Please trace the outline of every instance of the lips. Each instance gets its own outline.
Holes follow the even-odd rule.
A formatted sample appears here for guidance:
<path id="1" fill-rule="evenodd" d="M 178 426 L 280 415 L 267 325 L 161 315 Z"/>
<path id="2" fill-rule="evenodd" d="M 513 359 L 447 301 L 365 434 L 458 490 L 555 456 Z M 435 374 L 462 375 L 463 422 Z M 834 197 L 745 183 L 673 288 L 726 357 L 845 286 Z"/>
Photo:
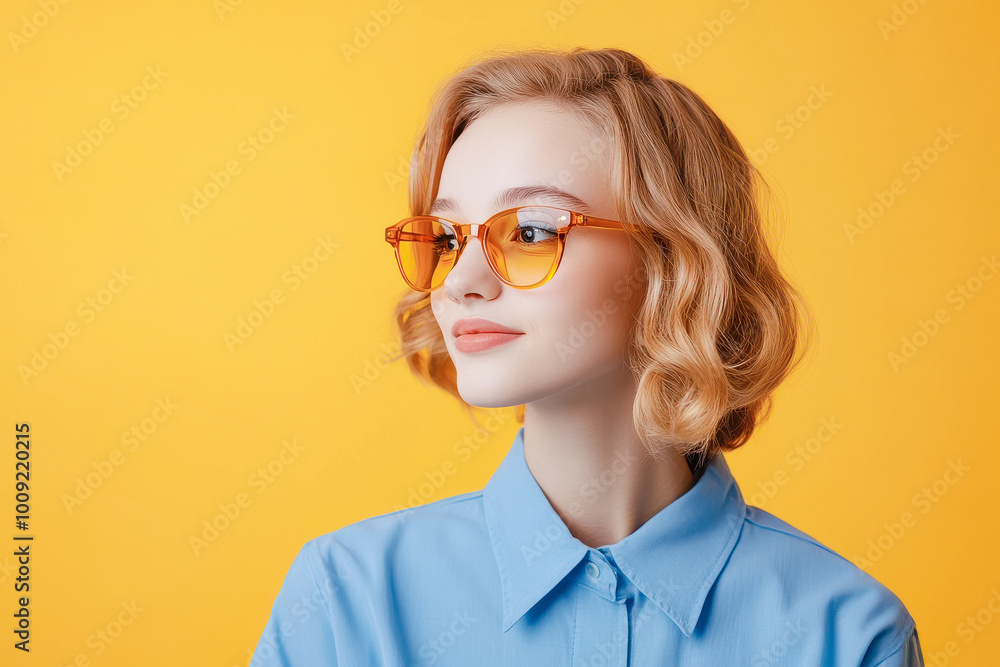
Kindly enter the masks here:
<path id="1" fill-rule="evenodd" d="M 495 333 L 510 334 L 522 334 L 523 332 L 499 324 L 482 318 L 463 318 L 456 321 L 451 328 L 451 333 L 455 337 L 471 334 Z"/>

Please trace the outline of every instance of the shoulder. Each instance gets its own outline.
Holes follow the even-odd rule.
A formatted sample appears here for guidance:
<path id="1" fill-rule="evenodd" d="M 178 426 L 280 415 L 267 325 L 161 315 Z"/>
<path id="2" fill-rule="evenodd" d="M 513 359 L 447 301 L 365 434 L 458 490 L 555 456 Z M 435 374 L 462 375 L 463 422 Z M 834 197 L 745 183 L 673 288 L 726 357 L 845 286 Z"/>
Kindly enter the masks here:
<path id="1" fill-rule="evenodd" d="M 472 548 L 479 542 L 488 541 L 482 506 L 482 489 L 363 519 L 309 540 L 302 548 L 317 578 L 335 576 L 343 579 L 368 579 L 381 577 L 387 566 L 444 556 L 448 550 Z"/>
<path id="2" fill-rule="evenodd" d="M 747 506 L 746 517 L 728 569 L 735 569 L 729 574 L 746 589 L 746 595 L 791 617 L 809 619 L 830 636 L 832 641 L 851 644 L 851 652 L 863 657 L 862 664 L 876 664 L 898 650 L 915 631 L 915 623 L 902 601 L 892 591 L 871 575 L 815 538 L 760 508 Z"/>
<path id="3" fill-rule="evenodd" d="M 482 508 L 482 489 L 437 500 L 426 504 L 402 509 L 363 519 L 311 540 L 318 549 L 336 544 L 343 546 L 370 546 L 383 541 L 426 537 L 440 531 L 453 532 L 460 529 L 475 530 L 481 528 L 483 515 Z"/>

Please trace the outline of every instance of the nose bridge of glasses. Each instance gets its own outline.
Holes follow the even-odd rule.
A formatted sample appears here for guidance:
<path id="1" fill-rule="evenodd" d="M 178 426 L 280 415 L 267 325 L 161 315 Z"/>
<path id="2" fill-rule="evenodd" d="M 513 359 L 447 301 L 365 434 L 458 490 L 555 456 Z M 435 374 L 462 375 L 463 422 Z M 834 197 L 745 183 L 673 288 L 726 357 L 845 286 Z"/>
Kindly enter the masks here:
<path id="1" fill-rule="evenodd" d="M 467 248 L 474 239 L 478 242 L 480 248 L 479 252 L 483 254 L 485 260 L 485 248 L 483 244 L 483 237 L 480 235 L 482 231 L 482 225 L 473 223 L 467 226 L 469 231 L 463 235 L 459 249 L 459 256 L 455 263 L 457 264 L 466 253 Z"/>
<path id="2" fill-rule="evenodd" d="M 457 223 L 449 223 L 458 234 L 460 238 L 458 250 L 458 255 L 455 264 L 464 256 L 466 248 L 472 239 L 478 239 L 480 246 L 480 250 L 485 256 L 485 248 L 482 243 L 484 239 L 483 234 L 485 230 L 483 225 L 478 223 L 461 224 Z"/>
<path id="3" fill-rule="evenodd" d="M 476 266 L 470 270 L 474 272 L 484 270 L 493 272 L 490 259 L 487 255 L 481 234 L 483 230 L 483 224 L 472 223 L 463 227 L 462 232 L 469 231 L 462 236 L 457 255 L 448 270 L 449 278 L 454 281 L 456 279 L 449 274 L 469 272 L 469 263 L 474 262 Z M 474 258 L 470 257 L 469 248 L 473 239 L 478 240 L 478 250 L 471 253 L 478 256 Z M 461 264 L 462 268 L 455 272 Z"/>
<path id="4" fill-rule="evenodd" d="M 482 240 L 483 224 L 476 223 L 462 224 L 449 222 L 448 225 L 450 226 L 462 236 L 464 241 L 474 237 Z"/>

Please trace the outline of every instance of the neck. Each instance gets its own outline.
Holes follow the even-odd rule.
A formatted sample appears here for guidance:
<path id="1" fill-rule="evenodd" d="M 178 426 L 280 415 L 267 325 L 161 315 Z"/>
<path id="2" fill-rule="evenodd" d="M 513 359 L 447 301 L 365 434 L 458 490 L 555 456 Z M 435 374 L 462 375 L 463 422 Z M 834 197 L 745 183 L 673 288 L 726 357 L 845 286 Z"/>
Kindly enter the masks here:
<path id="1" fill-rule="evenodd" d="M 684 456 L 673 449 L 655 458 L 647 452 L 632 423 L 632 405 L 636 389 L 626 373 L 618 377 L 605 378 L 599 391 L 590 391 L 591 399 L 586 396 L 587 388 L 581 386 L 574 396 L 557 396 L 526 404 L 524 428 L 525 460 L 535 480 L 572 535 L 591 548 L 613 544 L 626 537 L 693 486 L 694 478 Z"/>

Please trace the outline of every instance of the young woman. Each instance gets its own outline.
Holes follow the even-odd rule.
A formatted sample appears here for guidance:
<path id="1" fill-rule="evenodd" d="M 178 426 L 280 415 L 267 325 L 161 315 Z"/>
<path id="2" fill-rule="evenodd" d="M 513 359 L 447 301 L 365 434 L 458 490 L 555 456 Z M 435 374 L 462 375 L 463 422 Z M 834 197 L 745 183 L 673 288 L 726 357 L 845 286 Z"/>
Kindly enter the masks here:
<path id="1" fill-rule="evenodd" d="M 290 567 L 251 665 L 679 666 L 759 665 L 900 667 L 924 664 L 914 621 L 900 600 L 879 582 L 814 539 L 759 508 L 747 506 L 722 453 L 743 445 L 770 410 L 770 395 L 799 361 L 800 316 L 809 315 L 765 243 L 761 197 L 767 187 L 730 130 L 696 94 L 621 49 L 534 50 L 495 55 L 459 71 L 438 91 L 414 156 L 410 179 L 411 216 L 385 230 L 409 290 L 396 309 L 404 356 L 415 373 L 454 394 L 465 406 L 516 406 L 520 428 L 508 453 L 484 489 L 360 521 L 307 542 Z"/>

